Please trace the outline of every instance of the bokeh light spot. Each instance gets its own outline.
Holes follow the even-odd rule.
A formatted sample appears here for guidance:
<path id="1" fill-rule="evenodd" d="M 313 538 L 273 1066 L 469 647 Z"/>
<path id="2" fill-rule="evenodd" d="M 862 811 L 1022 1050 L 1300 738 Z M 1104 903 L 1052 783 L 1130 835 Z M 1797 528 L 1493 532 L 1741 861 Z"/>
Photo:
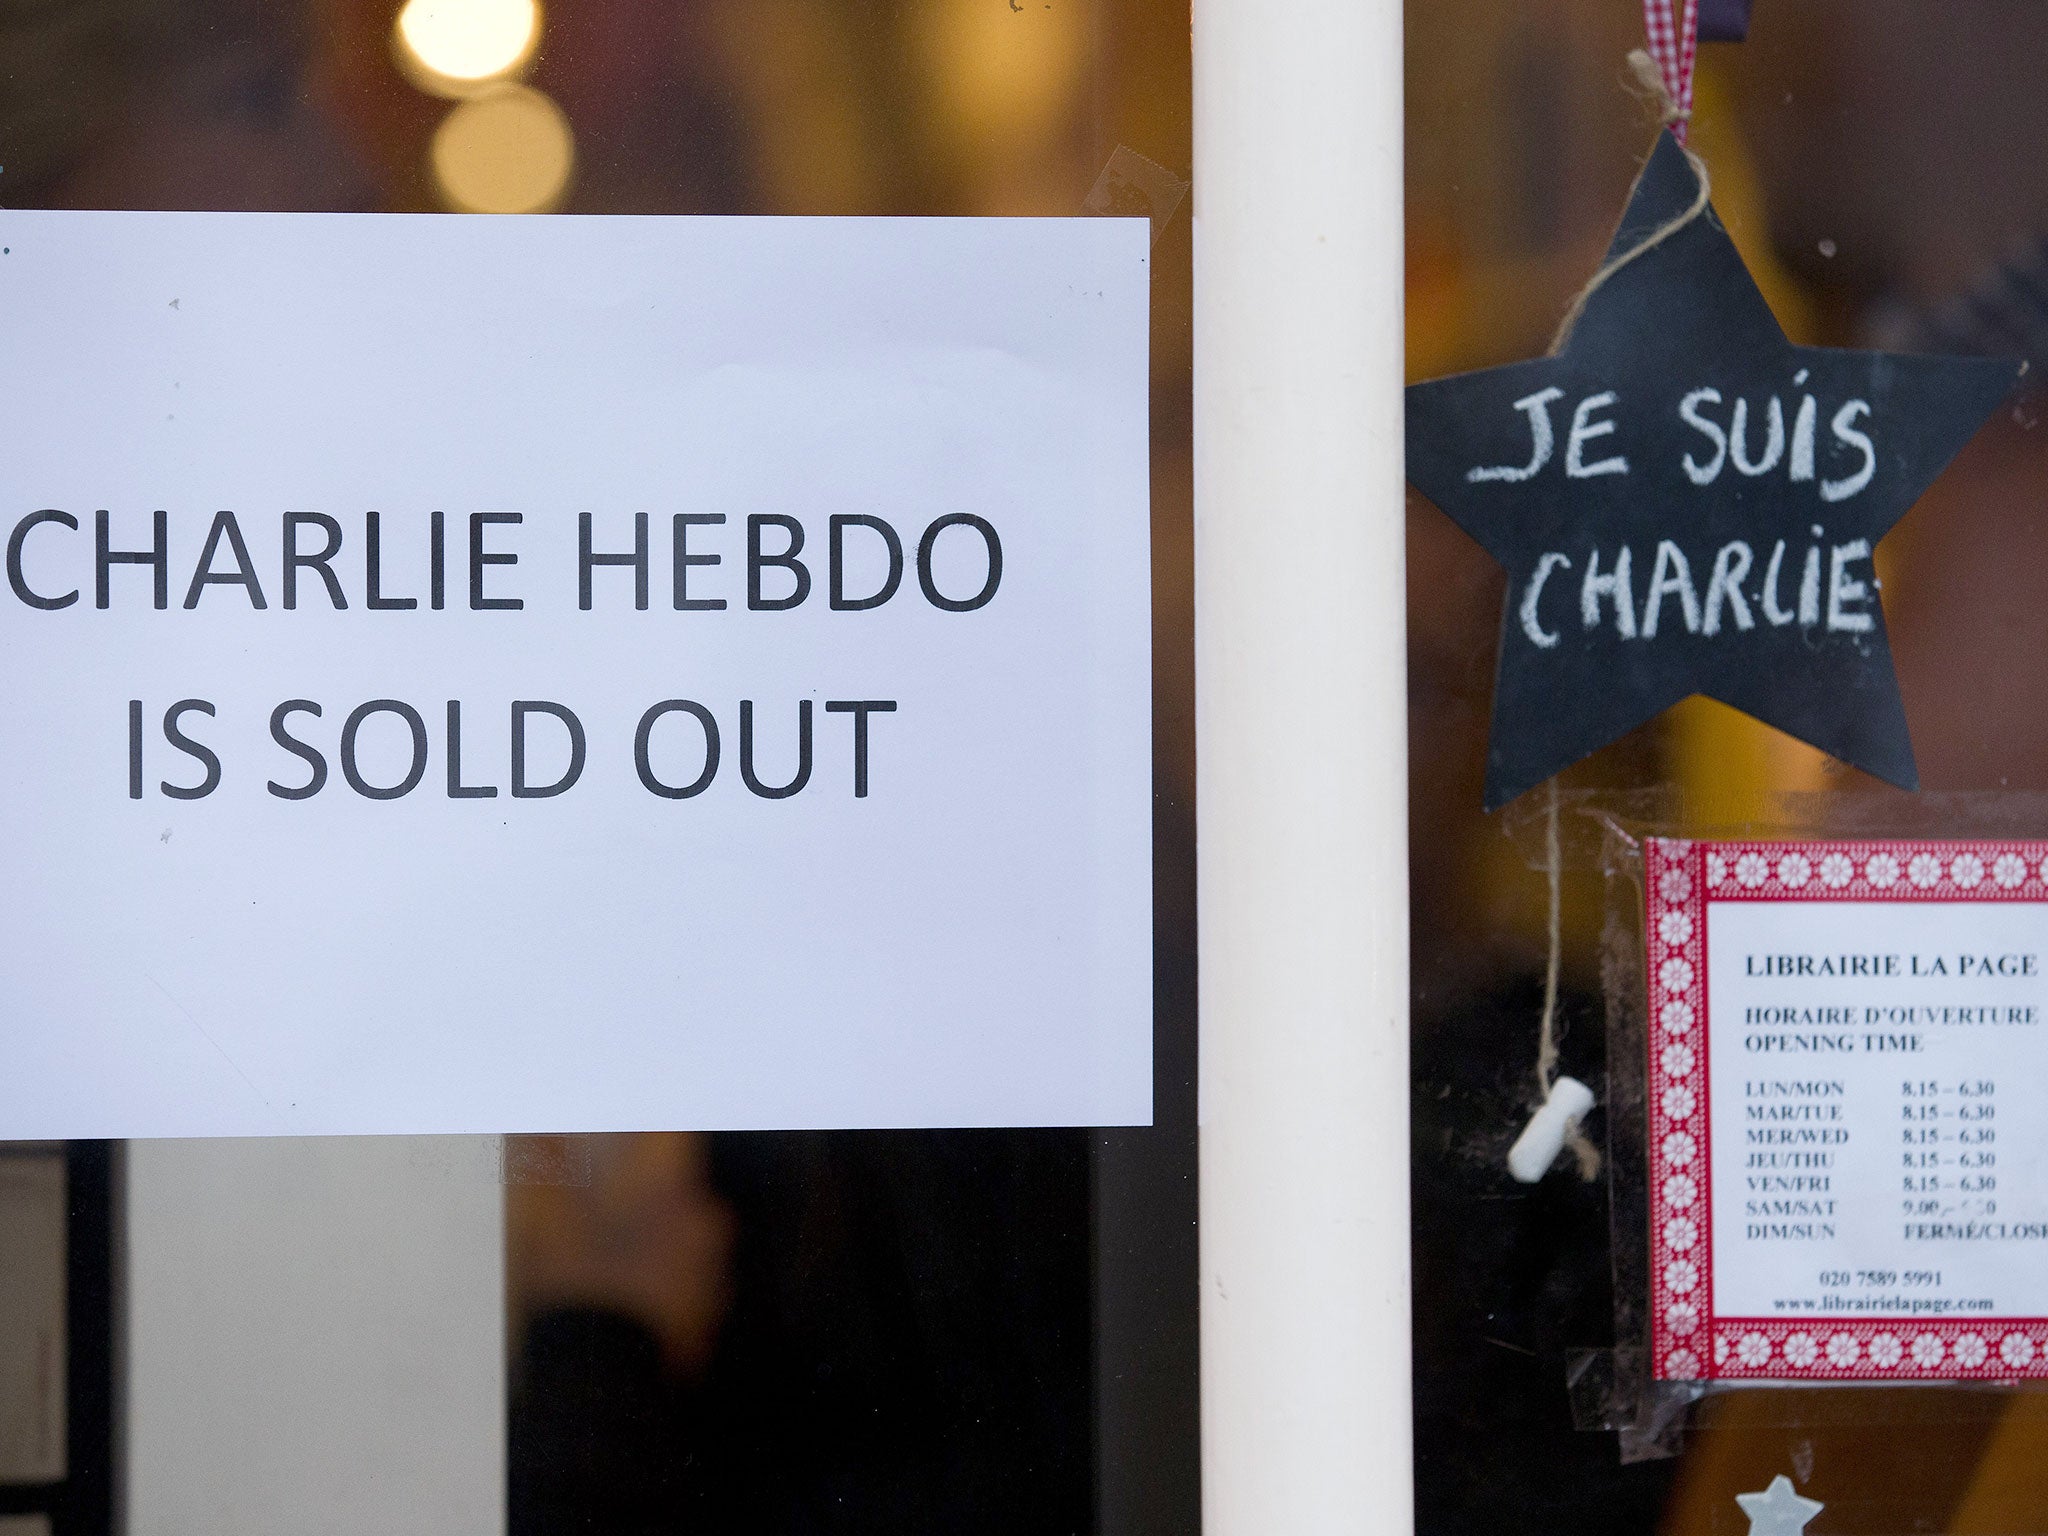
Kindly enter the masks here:
<path id="1" fill-rule="evenodd" d="M 519 71 L 531 58 L 542 28 L 538 0 L 408 0 L 397 18 L 396 33 L 400 58 L 417 83 L 441 95 L 460 95 Z"/>
<path id="2" fill-rule="evenodd" d="M 464 212 L 503 213 L 545 212 L 559 206 L 567 192 L 574 166 L 574 143 L 570 125 L 559 107 L 544 93 L 524 86 L 504 85 L 458 104 L 446 117 L 435 134 L 430 153 L 433 174 L 447 207 Z"/>

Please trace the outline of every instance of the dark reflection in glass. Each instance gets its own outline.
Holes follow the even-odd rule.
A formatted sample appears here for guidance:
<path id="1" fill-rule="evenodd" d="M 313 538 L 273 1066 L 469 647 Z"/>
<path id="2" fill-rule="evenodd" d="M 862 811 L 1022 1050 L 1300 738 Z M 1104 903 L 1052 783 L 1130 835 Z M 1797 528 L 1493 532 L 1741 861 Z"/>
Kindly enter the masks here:
<path id="1" fill-rule="evenodd" d="M 1085 1137 L 1075 1132 L 922 1132 L 603 1138 L 590 1143 L 588 1187 L 521 1186 L 511 1190 L 515 1338 L 512 1427 L 513 1532 L 680 1530 L 1086 1530 L 1092 1525 L 1089 1165 Z"/>

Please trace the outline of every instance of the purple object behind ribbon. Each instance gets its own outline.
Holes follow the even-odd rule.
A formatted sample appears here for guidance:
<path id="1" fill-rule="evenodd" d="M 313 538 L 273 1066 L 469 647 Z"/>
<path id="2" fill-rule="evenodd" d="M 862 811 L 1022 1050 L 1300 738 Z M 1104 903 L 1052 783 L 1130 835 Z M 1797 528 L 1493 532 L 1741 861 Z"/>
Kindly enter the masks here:
<path id="1" fill-rule="evenodd" d="M 1748 32 L 1752 0 L 1700 0 L 1698 13 L 1699 37 L 1701 41 L 1745 41 Z"/>

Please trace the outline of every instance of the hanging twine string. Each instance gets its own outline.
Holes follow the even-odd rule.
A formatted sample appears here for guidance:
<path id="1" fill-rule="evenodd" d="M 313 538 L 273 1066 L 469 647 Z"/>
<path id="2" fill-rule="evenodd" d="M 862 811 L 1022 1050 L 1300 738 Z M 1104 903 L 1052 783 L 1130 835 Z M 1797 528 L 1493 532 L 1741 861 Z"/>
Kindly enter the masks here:
<path id="1" fill-rule="evenodd" d="M 1591 297 L 1624 266 L 1655 249 L 1705 213 L 1710 202 L 1710 178 L 1705 164 L 1687 145 L 1693 98 L 1699 0 L 1643 0 L 1648 49 L 1631 51 L 1626 61 L 1645 98 L 1657 108 L 1661 126 L 1669 130 L 1686 155 L 1696 178 L 1697 194 L 1689 207 L 1601 266 L 1572 301 L 1554 337 L 1550 352 L 1560 352 Z M 1545 868 L 1547 892 L 1547 954 L 1536 1072 L 1544 1106 L 1509 1156 L 1510 1167 L 1537 1136 L 1539 1124 L 1560 1114 L 1558 998 L 1562 958 L 1560 794 L 1555 776 L 1548 781 L 1545 832 Z M 1602 1159 L 1573 1114 L 1562 1126 L 1562 1144 L 1574 1154 L 1580 1176 L 1589 1182 L 1598 1177 Z M 1515 1173 L 1527 1182 L 1539 1178 L 1558 1142 L 1549 1139 L 1546 1148 Z M 1577 1091 L 1577 1102 L 1590 1107 L 1592 1095 L 1568 1078 L 1564 1086 Z"/>
<path id="2" fill-rule="evenodd" d="M 1648 52 L 1638 49 L 1627 54 L 1627 63 L 1641 98 L 1656 108 L 1661 126 L 1671 129 L 1674 136 L 1683 146 L 1687 141 L 1691 110 L 1689 103 L 1691 84 L 1689 77 L 1686 83 L 1686 96 L 1683 100 L 1674 92 L 1669 78 Z"/>
<path id="3" fill-rule="evenodd" d="M 1685 156 L 1700 187 L 1687 210 L 1657 226 L 1618 256 L 1613 256 L 1580 288 L 1550 342 L 1551 353 L 1562 352 L 1588 302 L 1608 279 L 1641 255 L 1654 250 L 1705 212 L 1712 190 L 1704 160 L 1688 149 Z M 1688 52 L 1682 98 L 1671 89 L 1671 80 L 1650 54 L 1636 48 L 1628 57 L 1628 70 L 1642 89 L 1642 96 L 1657 106 L 1657 115 L 1682 147 L 1686 147 L 1686 123 L 1692 120 L 1692 56 Z M 1648 15 L 1659 8 L 1659 0 L 1642 0 L 1642 9 Z M 1699 0 L 1686 0 L 1689 15 Z"/>
<path id="4" fill-rule="evenodd" d="M 1642 28 L 1649 33 L 1649 51 L 1634 49 L 1628 56 L 1628 67 L 1643 98 L 1655 106 L 1660 127 L 1667 127 L 1685 154 L 1700 188 L 1690 207 L 1599 268 L 1571 303 L 1549 343 L 1552 354 L 1562 351 L 1587 302 L 1606 282 L 1636 257 L 1656 249 L 1705 212 L 1712 184 L 1706 175 L 1706 163 L 1686 145 L 1686 134 L 1692 125 L 1692 68 L 1700 50 L 1700 0 L 1642 0 Z"/>
<path id="5" fill-rule="evenodd" d="M 1560 794 L 1556 777 L 1548 781 L 1545 830 L 1545 867 L 1548 903 L 1547 958 L 1536 1075 L 1546 1110 L 1539 1112 L 1539 1119 L 1563 1113 L 1559 1093 L 1559 1055 L 1558 1000 L 1562 955 Z M 1581 1178 L 1590 1183 L 1598 1177 L 1602 1164 L 1601 1154 L 1582 1130 L 1577 1111 L 1565 1117 L 1560 1127 L 1563 1147 L 1573 1154 Z M 1591 1107 L 1592 1095 L 1567 1078 L 1566 1088 L 1578 1091 L 1582 1105 Z M 1522 1170 L 1516 1177 L 1531 1179 L 1540 1176 L 1541 1170 Z M 1547 1164 L 1559 1144 L 1553 1140 L 1541 1160 Z"/>
<path id="6" fill-rule="evenodd" d="M 1556 1028 L 1557 1003 L 1561 965 L 1561 865 L 1558 782 L 1554 776 L 1548 782 L 1545 835 L 1548 908 L 1548 946 L 1537 1067 L 1538 1085 L 1547 1099 L 1556 1080 L 1559 1051 Z"/>

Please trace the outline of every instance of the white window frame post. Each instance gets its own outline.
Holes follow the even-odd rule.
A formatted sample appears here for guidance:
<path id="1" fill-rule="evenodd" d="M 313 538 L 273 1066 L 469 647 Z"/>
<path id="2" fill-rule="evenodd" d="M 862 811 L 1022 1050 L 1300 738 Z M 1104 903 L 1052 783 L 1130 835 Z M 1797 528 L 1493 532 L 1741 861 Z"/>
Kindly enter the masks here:
<path id="1" fill-rule="evenodd" d="M 1201 1232 L 1204 1525 L 1210 1536 L 1400 1535 L 1412 1529 L 1408 1172 L 1408 962 L 1402 393 L 1402 33 L 1400 0 L 1194 0 L 1196 624 L 1201 949 Z"/>

